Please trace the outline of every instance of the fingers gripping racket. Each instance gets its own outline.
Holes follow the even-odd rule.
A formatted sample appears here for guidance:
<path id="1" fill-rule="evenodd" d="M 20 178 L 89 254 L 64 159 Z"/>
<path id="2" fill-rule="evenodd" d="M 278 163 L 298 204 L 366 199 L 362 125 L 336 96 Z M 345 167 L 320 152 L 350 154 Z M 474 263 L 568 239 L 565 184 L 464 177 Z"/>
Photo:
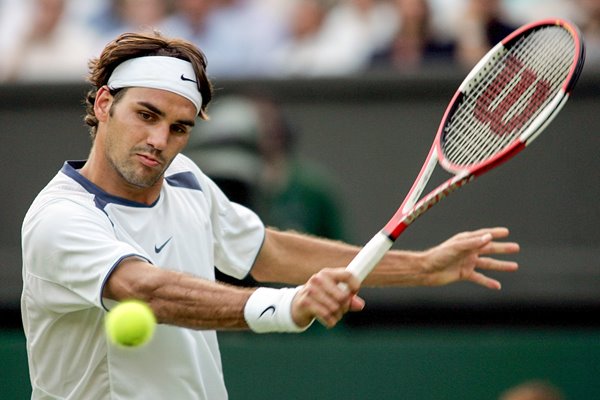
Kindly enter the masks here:
<path id="1" fill-rule="evenodd" d="M 567 101 L 581 72 L 584 62 L 584 44 L 577 28 L 565 20 L 544 20 L 521 27 L 495 46 L 481 59 L 464 80 L 447 107 L 436 136 L 423 167 L 401 206 L 385 226 L 362 249 L 346 268 L 363 281 L 404 230 L 421 215 L 448 195 L 477 177 L 507 161 L 525 148 L 541 133 L 557 114 Z M 453 176 L 426 195 L 418 200 L 438 163 Z"/>

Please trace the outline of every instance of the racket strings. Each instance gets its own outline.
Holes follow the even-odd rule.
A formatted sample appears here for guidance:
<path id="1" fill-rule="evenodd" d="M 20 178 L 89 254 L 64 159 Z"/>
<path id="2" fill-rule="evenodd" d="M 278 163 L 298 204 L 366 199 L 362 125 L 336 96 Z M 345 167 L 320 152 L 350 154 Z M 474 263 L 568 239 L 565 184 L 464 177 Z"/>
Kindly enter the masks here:
<path id="1" fill-rule="evenodd" d="M 506 93 L 512 93 L 515 87 L 520 80 L 514 78 L 515 67 L 509 68 L 514 71 L 506 76 L 498 74 L 499 67 L 505 68 L 506 60 L 505 63 L 496 63 L 496 77 L 492 74 L 487 75 L 487 79 L 481 81 L 482 83 L 489 88 L 487 93 L 491 100 L 488 109 L 495 110 L 496 115 L 501 115 L 503 121 L 509 121 L 521 107 L 520 106 L 528 103 L 531 93 L 533 93 L 529 84 L 529 93 L 521 94 L 520 100 L 513 103 L 502 102 L 504 97 L 500 96 L 501 88 Z M 461 140 L 455 142 L 457 148 L 462 148 L 465 154 L 472 154 L 473 150 L 479 148 L 480 157 L 486 157 L 494 153 L 494 149 L 504 146 L 512 141 L 513 136 L 509 135 L 494 135 L 493 140 L 483 141 L 487 132 L 484 130 L 475 130 L 469 135 L 464 135 Z M 525 46 L 524 51 L 532 51 L 537 48 L 535 41 L 529 41 Z M 466 120 L 461 120 L 463 125 L 468 121 Z M 492 87 L 492 79 L 496 80 Z M 512 107 L 512 111 L 508 109 Z M 464 128 L 462 125 L 460 129 Z"/>
<path id="2" fill-rule="evenodd" d="M 486 65 L 482 66 L 480 75 L 473 78 L 475 84 L 470 86 L 444 129 L 442 149 L 448 161 L 455 165 L 464 166 L 479 163 L 499 153 L 523 133 L 561 89 L 570 71 L 575 50 L 575 44 L 570 34 L 564 28 L 557 26 L 550 26 L 536 30 L 521 38 L 498 57 L 491 58 Z"/>
<path id="3" fill-rule="evenodd" d="M 527 90 L 519 96 L 519 100 L 513 103 L 507 102 L 502 103 L 503 97 L 499 96 L 500 88 L 506 93 L 512 93 L 520 79 L 512 79 L 512 74 L 506 76 L 498 75 L 501 69 L 505 68 L 506 61 L 502 63 L 496 63 L 495 73 L 488 74 L 486 79 L 482 80 L 480 87 L 490 87 L 488 94 L 492 99 L 488 108 L 494 111 L 495 115 L 501 115 L 504 122 L 509 121 L 530 102 L 535 86 L 530 84 Z M 462 149 L 463 155 L 473 154 L 475 149 L 479 149 L 476 159 L 486 158 L 495 153 L 497 148 L 503 148 L 514 140 L 514 135 L 491 135 L 492 140 L 486 140 L 488 132 L 484 130 L 471 130 L 471 135 L 462 135 L 461 140 L 449 143 L 449 153 L 452 149 L 451 143 L 454 143 L 457 149 Z M 532 53 L 531 60 L 537 60 L 537 66 L 535 62 L 529 67 L 535 71 L 544 71 L 544 67 L 550 71 L 556 71 L 555 63 L 545 64 L 538 61 L 542 58 L 540 52 L 545 50 L 543 46 L 539 46 L 539 40 L 531 40 L 527 41 L 523 40 L 521 52 Z M 458 129 L 465 129 L 468 119 L 462 119 Z M 553 54 L 543 59 L 557 59 Z M 556 50 L 561 49 L 561 45 L 550 48 Z M 490 86 L 495 78 L 494 86 Z"/>
<path id="4" fill-rule="evenodd" d="M 544 48 L 543 43 L 539 43 L 541 38 L 538 36 L 524 43 L 522 51 L 532 54 L 529 68 L 534 71 L 538 71 L 537 75 L 543 77 L 538 80 L 536 84 L 531 83 L 514 104 L 508 107 L 504 106 L 501 102 L 502 97 L 498 95 L 491 104 L 490 109 L 498 110 L 500 115 L 503 115 L 502 120 L 505 124 L 519 117 L 529 105 L 534 104 L 541 112 L 542 105 L 535 105 L 535 101 L 534 97 L 538 90 L 545 91 L 547 100 L 551 100 L 550 93 L 553 85 L 549 85 L 545 82 L 551 82 L 556 84 L 555 89 L 559 90 L 564 80 L 564 72 L 561 67 L 564 63 L 561 52 L 566 47 L 561 47 L 562 43 L 556 42 L 558 46 L 553 46 L 545 50 L 550 50 L 550 54 L 542 54 L 541 52 Z M 526 129 L 538 113 L 525 122 L 520 130 L 515 130 L 512 135 L 495 135 L 496 140 L 491 140 L 483 145 L 482 151 L 482 155 L 486 158 L 496 153 L 499 149 L 503 149 L 515 139 L 522 131 Z M 518 80 L 513 79 L 512 82 L 507 83 L 508 92 L 511 93 L 517 85 Z M 570 36 L 558 35 L 553 31 L 556 41 L 566 37 L 569 41 L 566 44 L 572 43 Z M 505 140 L 498 140 L 498 138 L 505 138 Z M 531 74 L 530 77 L 525 79 L 532 79 Z"/>

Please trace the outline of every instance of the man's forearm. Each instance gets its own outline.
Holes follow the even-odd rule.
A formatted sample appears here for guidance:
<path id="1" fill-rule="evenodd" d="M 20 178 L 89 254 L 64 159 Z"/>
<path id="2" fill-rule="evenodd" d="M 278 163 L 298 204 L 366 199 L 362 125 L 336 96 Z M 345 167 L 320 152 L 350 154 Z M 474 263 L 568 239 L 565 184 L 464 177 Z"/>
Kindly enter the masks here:
<path id="1" fill-rule="evenodd" d="M 273 282 L 296 285 L 305 283 L 308 278 L 322 269 L 328 267 L 333 268 L 346 266 L 357 252 L 358 248 L 344 243 L 289 231 L 284 232 L 271 229 L 267 229 L 265 240 L 251 272 L 253 278 L 260 282 Z"/>
<path id="2" fill-rule="evenodd" d="M 177 272 L 158 268 L 136 259 L 123 260 L 121 265 L 115 269 L 108 280 L 104 290 L 104 297 L 119 301 L 129 298 L 139 299 L 149 303 L 160 323 L 175 325 L 195 329 L 244 329 L 249 328 L 244 318 L 244 307 L 253 290 L 209 281 Z"/>
<path id="3" fill-rule="evenodd" d="M 324 239 L 291 232 L 281 232 L 267 228 L 266 240 L 251 273 L 256 280 L 263 282 L 276 282 L 292 284 L 302 284 L 315 273 L 324 268 L 346 267 L 359 251 L 360 247 L 347 244 L 342 242 Z M 422 259 L 419 252 L 391 251 L 385 255 L 383 259 L 371 274 L 365 279 L 364 286 L 413 286 L 422 284 Z"/>

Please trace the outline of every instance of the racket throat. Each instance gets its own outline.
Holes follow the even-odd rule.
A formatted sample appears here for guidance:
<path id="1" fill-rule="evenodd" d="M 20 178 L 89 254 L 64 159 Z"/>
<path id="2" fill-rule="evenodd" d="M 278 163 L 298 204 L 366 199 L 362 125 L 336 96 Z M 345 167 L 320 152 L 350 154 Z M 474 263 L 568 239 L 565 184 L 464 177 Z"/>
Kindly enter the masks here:
<path id="1" fill-rule="evenodd" d="M 393 242 L 396 240 L 404 230 L 418 218 L 428 210 L 443 199 L 475 178 L 472 174 L 467 173 L 455 176 L 455 178 L 442 184 L 423 198 L 409 211 L 400 210 L 388 223 L 383 230 Z"/>

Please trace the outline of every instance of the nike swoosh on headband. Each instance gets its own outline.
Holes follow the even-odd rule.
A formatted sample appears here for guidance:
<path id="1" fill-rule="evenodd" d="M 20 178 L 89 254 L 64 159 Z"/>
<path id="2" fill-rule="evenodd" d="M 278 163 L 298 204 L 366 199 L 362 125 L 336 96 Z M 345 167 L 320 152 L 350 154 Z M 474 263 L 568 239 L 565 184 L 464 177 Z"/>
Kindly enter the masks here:
<path id="1" fill-rule="evenodd" d="M 192 82 L 197 84 L 197 81 L 186 77 L 182 73 L 180 79 L 183 81 L 187 81 Z"/>

